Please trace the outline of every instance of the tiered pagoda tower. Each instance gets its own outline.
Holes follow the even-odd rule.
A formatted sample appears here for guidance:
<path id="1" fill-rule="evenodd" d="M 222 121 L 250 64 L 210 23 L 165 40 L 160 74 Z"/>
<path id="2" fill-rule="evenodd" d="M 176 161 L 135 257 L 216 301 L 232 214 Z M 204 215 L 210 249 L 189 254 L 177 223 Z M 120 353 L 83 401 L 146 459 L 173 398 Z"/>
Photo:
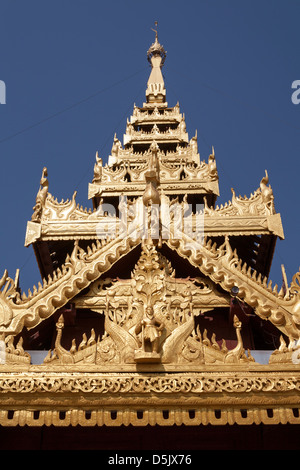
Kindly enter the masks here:
<path id="1" fill-rule="evenodd" d="M 168 106 L 162 71 L 166 54 L 157 37 L 146 54 L 151 66 L 144 105 L 133 108 L 122 142 L 115 135 L 108 163 L 104 164 L 97 151 L 93 178 L 87 191 L 94 208 L 82 209 L 76 204 L 76 190 L 70 200 L 59 202 L 49 193 L 48 170 L 44 168 L 32 219 L 28 222 L 25 245 L 33 247 L 43 280 L 26 295 L 5 271 L 0 284 L 0 328 L 2 351 L 0 370 L 0 426 L 114 426 L 173 426 L 285 424 L 299 424 L 300 348 L 300 273 L 295 275 L 290 286 L 285 279 L 279 290 L 268 278 L 277 238 L 284 238 L 280 215 L 275 210 L 274 197 L 266 172 L 249 198 L 237 196 L 232 188 L 232 200 L 221 206 L 215 205 L 219 195 L 218 176 L 214 148 L 204 161 L 199 156 L 197 134 L 189 139 L 184 116 L 178 104 Z"/>

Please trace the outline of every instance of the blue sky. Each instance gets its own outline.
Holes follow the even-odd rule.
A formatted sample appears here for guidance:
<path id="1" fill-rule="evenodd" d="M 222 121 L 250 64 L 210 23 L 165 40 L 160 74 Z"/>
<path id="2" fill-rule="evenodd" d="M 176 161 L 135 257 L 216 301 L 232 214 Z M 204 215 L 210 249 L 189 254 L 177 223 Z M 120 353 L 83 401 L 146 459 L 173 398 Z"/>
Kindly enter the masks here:
<path id="1" fill-rule="evenodd" d="M 85 207 L 91 207 L 87 195 L 88 184 L 92 179 L 96 150 L 105 162 L 111 148 L 114 132 L 122 140 L 127 118 L 131 115 L 134 103 L 142 105 L 150 69 L 145 54 L 154 39 L 152 28 L 156 19 L 159 24 L 159 39 L 167 51 L 167 58 L 163 69 L 169 105 L 174 106 L 178 100 L 185 115 L 190 138 L 197 131 L 201 159 L 207 160 L 212 144 L 215 150 L 220 180 L 220 204 L 231 199 L 231 186 L 239 194 L 249 196 L 257 187 L 267 168 L 274 193 L 276 210 L 281 213 L 286 240 L 277 242 L 271 277 L 274 281 L 281 283 L 280 265 L 284 262 L 289 282 L 300 265 L 298 245 L 300 236 L 299 203 L 300 106 L 292 103 L 292 81 L 300 79 L 299 45 L 300 41 L 300 2 L 296 0 L 204 0 L 182 2 L 177 0 L 144 1 L 60 0 L 0 0 L 0 79 L 6 83 L 6 105 L 0 105 L 0 149 L 1 163 L 0 182 L 1 214 L 0 237 L 0 273 L 7 269 L 13 278 L 16 268 L 21 268 L 21 287 L 27 289 L 40 280 L 32 247 L 24 248 L 26 225 L 30 219 L 43 167 L 48 167 L 50 192 L 59 199 L 71 197 L 74 191 L 78 191 L 77 201 Z"/>

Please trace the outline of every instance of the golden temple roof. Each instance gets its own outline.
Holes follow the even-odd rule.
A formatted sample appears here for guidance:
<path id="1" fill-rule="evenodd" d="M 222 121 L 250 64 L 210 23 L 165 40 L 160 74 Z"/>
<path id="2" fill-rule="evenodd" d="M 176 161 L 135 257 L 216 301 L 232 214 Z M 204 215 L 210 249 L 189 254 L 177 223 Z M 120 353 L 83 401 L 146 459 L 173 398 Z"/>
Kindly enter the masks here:
<path id="1" fill-rule="evenodd" d="M 300 373 L 300 273 L 295 274 L 290 285 L 273 286 L 268 277 L 277 238 L 284 238 L 280 214 L 275 211 L 274 196 L 267 173 L 261 178 L 257 189 L 248 197 L 237 196 L 232 188 L 232 200 L 220 206 L 215 204 L 219 195 L 219 177 L 214 149 L 205 161 L 200 158 L 197 137 L 189 138 L 184 115 L 177 104 L 169 107 L 161 69 L 167 56 L 155 30 L 155 39 L 147 54 L 151 69 L 146 91 L 146 103 L 139 107 L 134 105 L 132 116 L 127 120 L 123 143 L 115 135 L 107 164 L 97 151 L 93 177 L 87 192 L 94 208 L 84 209 L 76 203 L 76 189 L 69 200 L 60 202 L 50 193 L 47 168 L 43 170 L 32 218 L 28 221 L 25 245 L 33 247 L 43 280 L 26 295 L 20 288 L 17 277 L 13 281 L 6 271 L 0 281 L 0 425 L 87 425 L 85 410 L 91 410 L 91 425 L 206 424 L 300 423 L 292 410 L 299 405 Z M 268 333 L 274 341 L 269 360 L 263 364 L 256 362 L 254 354 Z M 43 353 L 43 362 L 33 364 L 32 351 Z M 221 409 L 221 421 L 216 422 L 215 409 Z M 167 407 L 170 419 L 166 421 L 161 412 Z M 143 418 L 138 422 L 137 410 L 142 410 Z M 60 420 L 58 413 L 63 409 L 67 414 Z M 112 419 L 111 410 L 117 410 L 117 419 Z M 9 410 L 14 410 L 14 420 L 9 419 Z M 266 411 L 271 408 L 273 412 L 272 420 Z M 195 411 L 193 420 L 189 414 L 191 408 Z"/>

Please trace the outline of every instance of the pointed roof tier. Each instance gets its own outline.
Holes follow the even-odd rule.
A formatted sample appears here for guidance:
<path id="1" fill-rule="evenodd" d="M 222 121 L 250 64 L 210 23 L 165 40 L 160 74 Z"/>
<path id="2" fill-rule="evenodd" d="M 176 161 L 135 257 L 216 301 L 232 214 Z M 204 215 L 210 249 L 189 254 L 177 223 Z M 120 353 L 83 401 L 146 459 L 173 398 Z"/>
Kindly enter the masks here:
<path id="1" fill-rule="evenodd" d="M 158 41 L 156 33 L 155 41 L 148 51 L 148 58 L 152 67 L 146 92 L 147 102 L 141 107 L 134 105 L 132 115 L 127 121 L 123 144 L 115 134 L 111 151 L 106 165 L 96 151 L 93 182 L 89 184 L 88 194 L 93 203 L 93 210 L 80 208 L 76 203 L 76 191 L 70 200 L 58 202 L 48 191 L 47 169 L 44 169 L 32 220 L 28 223 L 25 246 L 33 245 L 43 278 L 49 276 L 57 266 L 61 266 L 65 259 L 72 249 L 72 239 L 81 240 L 86 245 L 100 235 L 104 237 L 111 227 L 113 232 L 118 231 L 123 222 L 120 207 L 124 207 L 122 198 L 127 197 L 127 211 L 145 201 L 153 200 L 162 201 L 168 206 L 181 203 L 183 212 L 186 203 L 191 207 L 191 216 L 184 221 L 192 227 L 200 210 L 204 215 L 204 222 L 203 226 L 205 234 L 221 243 L 225 235 L 231 235 L 233 245 L 243 260 L 263 275 L 268 277 L 277 237 L 284 238 L 280 215 L 275 212 L 273 191 L 268 184 L 269 179 L 267 174 L 261 179 L 260 186 L 250 197 L 237 197 L 233 189 L 232 200 L 220 207 L 215 205 L 219 194 L 218 177 L 215 153 L 213 148 L 206 162 L 200 158 L 196 133 L 190 140 L 186 129 L 185 116 L 180 110 L 179 102 L 170 108 L 166 103 L 161 69 L 166 57 L 165 51 Z M 154 87 L 155 80 L 159 81 L 161 87 Z M 247 245 L 242 238 L 247 236 L 248 240 Z M 160 94 L 154 93 L 159 88 Z"/>
<path id="2" fill-rule="evenodd" d="M 89 187 L 89 198 L 93 200 L 94 209 L 98 207 L 100 200 L 111 202 L 112 198 L 123 194 L 132 197 L 142 196 L 146 185 L 145 173 L 148 171 L 151 158 L 153 145 L 157 145 L 157 153 L 159 180 L 159 190 L 170 196 L 189 195 L 190 202 L 197 203 L 203 203 L 203 196 L 207 197 L 209 204 L 213 207 L 219 194 L 218 177 L 214 153 L 210 156 L 208 162 L 201 160 L 198 150 L 197 134 L 190 139 L 186 128 L 185 115 L 181 112 L 178 102 L 174 107 L 169 107 L 166 101 L 166 91 L 161 69 L 164 63 L 166 56 L 165 50 L 158 41 L 156 32 L 155 41 L 148 50 L 147 57 L 151 65 L 151 70 L 146 89 L 146 101 L 141 108 L 135 105 L 131 117 L 127 121 L 126 128 L 122 144 L 115 134 L 111 152 L 108 158 L 108 162 L 105 166 L 97 154 L 93 180 Z"/>

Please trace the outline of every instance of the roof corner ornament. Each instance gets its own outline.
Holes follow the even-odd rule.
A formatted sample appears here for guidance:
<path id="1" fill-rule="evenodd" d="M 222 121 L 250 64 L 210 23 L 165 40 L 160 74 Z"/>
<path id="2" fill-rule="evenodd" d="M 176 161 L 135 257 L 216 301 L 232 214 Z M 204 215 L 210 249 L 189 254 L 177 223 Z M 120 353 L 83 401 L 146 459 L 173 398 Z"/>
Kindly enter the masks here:
<path id="1" fill-rule="evenodd" d="M 38 193 L 36 197 L 36 203 L 34 207 L 33 208 L 34 212 L 30 221 L 40 223 L 48 192 L 49 185 L 48 180 L 48 174 L 47 169 L 45 166 L 43 169 L 42 176 L 40 182 L 40 187 Z"/>
<path id="2" fill-rule="evenodd" d="M 212 176 L 217 176 L 218 174 L 216 163 L 214 147 L 212 145 L 212 152 L 209 156 L 208 160 L 209 174 Z"/>
<path id="3" fill-rule="evenodd" d="M 102 179 L 103 163 L 101 158 L 99 156 L 98 150 L 95 157 L 96 161 L 96 162 L 94 166 L 94 177 L 92 182 L 95 183 L 100 183 Z"/>
<path id="4" fill-rule="evenodd" d="M 275 214 L 274 197 L 273 191 L 271 187 L 271 185 L 267 186 L 269 182 L 269 177 L 266 169 L 265 171 L 265 175 L 262 179 L 260 183 L 260 187 L 263 200 L 270 215 L 271 215 Z"/>

